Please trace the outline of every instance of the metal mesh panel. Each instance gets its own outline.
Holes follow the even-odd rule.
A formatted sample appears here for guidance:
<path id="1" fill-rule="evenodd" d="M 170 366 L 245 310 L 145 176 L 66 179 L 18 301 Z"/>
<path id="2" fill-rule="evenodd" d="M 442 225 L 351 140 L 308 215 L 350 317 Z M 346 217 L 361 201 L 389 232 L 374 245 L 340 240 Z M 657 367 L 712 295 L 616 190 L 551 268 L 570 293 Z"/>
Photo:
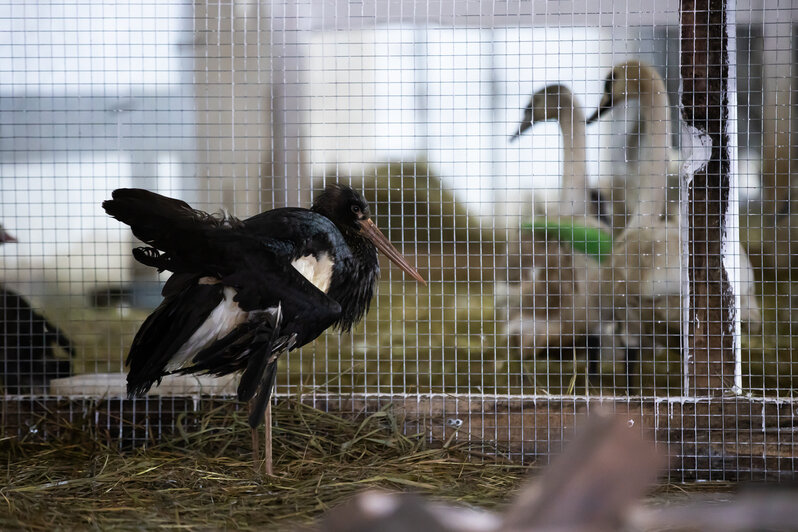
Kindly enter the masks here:
<path id="1" fill-rule="evenodd" d="M 345 182 L 363 191 L 378 225 L 430 282 L 425 288 L 385 261 L 370 313 L 350 334 L 328 333 L 282 360 L 277 394 L 298 394 L 324 408 L 361 412 L 392 402 L 407 415 L 408 430 L 426 429 L 431 440 L 456 436 L 497 445 L 515 460 L 546 457 L 557 450 L 581 414 L 601 403 L 626 413 L 679 457 L 673 478 L 787 477 L 795 470 L 796 361 L 793 354 L 792 207 L 793 110 L 796 8 L 740 2 L 730 12 L 728 85 L 706 76 L 685 85 L 685 30 L 677 2 L 582 3 L 406 1 L 172 2 L 0 3 L 5 38 L 0 42 L 0 163 L 1 223 L 14 239 L 2 245 L 4 429 L 34 431 L 58 415 L 71 419 L 96 397 L 119 397 L 100 424 L 141 444 L 140 423 L 167 430 L 179 410 L 203 408 L 185 397 L 234 394 L 235 381 L 169 377 L 150 399 L 124 400 L 124 360 L 139 325 L 159 302 L 165 275 L 135 263 L 129 250 L 137 245 L 128 228 L 106 216 L 99 205 L 117 187 L 140 187 L 178 198 L 209 212 L 222 207 L 241 219 L 280 206 L 309 205 L 327 182 Z M 714 146 L 686 125 L 690 96 L 716 91 L 727 101 L 728 179 L 702 196 L 692 188 Z M 716 243 L 724 254 L 706 260 L 708 277 L 700 278 L 694 258 Z M 724 243 L 699 241 L 722 224 Z M 711 338 L 722 327 L 732 327 L 722 341 Z"/>

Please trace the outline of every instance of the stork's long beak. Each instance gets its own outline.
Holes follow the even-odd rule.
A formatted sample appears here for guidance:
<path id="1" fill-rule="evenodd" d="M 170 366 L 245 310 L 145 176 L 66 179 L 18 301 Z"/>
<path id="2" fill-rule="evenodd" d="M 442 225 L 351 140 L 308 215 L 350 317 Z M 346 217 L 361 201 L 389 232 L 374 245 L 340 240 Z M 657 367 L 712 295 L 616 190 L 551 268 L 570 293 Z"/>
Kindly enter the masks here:
<path id="1" fill-rule="evenodd" d="M 377 227 L 371 219 L 366 219 L 359 222 L 361 233 L 365 236 L 384 254 L 395 264 L 406 273 L 426 286 L 426 282 L 416 270 L 407 261 L 402 255 L 391 243 L 388 239 Z"/>
<path id="2" fill-rule="evenodd" d="M 613 100 L 611 94 L 605 93 L 602 97 L 598 109 L 587 119 L 586 123 L 589 124 L 594 122 L 603 115 L 610 111 L 613 107 Z"/>

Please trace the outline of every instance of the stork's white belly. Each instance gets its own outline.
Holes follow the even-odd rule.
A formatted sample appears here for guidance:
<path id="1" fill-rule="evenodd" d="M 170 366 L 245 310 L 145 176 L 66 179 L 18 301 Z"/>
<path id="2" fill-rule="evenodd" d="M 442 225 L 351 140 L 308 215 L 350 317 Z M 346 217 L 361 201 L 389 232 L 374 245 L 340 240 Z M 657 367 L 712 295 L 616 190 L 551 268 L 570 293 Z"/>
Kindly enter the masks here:
<path id="1" fill-rule="evenodd" d="M 172 357 L 166 368 L 167 371 L 172 371 L 180 368 L 188 362 L 195 354 L 215 341 L 227 335 L 236 327 L 247 320 L 249 313 L 241 310 L 234 298 L 237 294 L 236 290 L 230 287 L 225 287 L 223 291 L 224 298 L 211 312 L 202 324 Z"/>
<path id="2" fill-rule="evenodd" d="M 304 256 L 297 259 L 292 262 L 292 266 L 311 283 L 324 293 L 328 292 L 330 286 L 333 270 L 334 263 L 327 253 L 322 252 L 318 256 L 318 258 L 311 255 Z"/>

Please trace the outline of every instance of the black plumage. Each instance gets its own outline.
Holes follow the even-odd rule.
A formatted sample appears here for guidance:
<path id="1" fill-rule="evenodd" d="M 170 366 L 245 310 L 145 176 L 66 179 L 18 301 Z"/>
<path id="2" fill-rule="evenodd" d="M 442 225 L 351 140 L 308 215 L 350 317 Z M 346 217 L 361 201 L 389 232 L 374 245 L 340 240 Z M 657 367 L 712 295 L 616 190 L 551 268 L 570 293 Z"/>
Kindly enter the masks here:
<path id="1" fill-rule="evenodd" d="M 0 284 L 0 343 L 2 388 L 9 394 L 36 393 L 44 392 L 51 379 L 71 376 L 71 358 L 75 353 L 72 344 L 66 335 L 39 313 L 20 295 Z M 0 226 L 0 244 L 17 241 Z M 55 353 L 59 346 L 64 352 L 61 357 Z"/>
<path id="2" fill-rule="evenodd" d="M 2 387 L 8 394 L 39 393 L 44 392 L 51 379 L 71 376 L 71 359 L 74 355 L 74 348 L 65 334 L 32 308 L 22 296 L 0 285 L 0 336 L 2 343 Z M 57 356 L 55 351 L 57 345 L 65 352 L 65 356 Z"/>
<path id="3" fill-rule="evenodd" d="M 168 373 L 206 373 L 221 375 L 243 370 L 237 394 L 242 402 L 257 397 L 249 422 L 254 428 L 260 422 L 274 384 L 277 361 L 282 353 L 309 343 L 332 325 L 346 332 L 367 313 L 379 273 L 375 244 L 403 269 L 423 282 L 417 272 L 403 259 L 371 221 L 367 202 L 349 186 L 329 185 L 310 208 L 276 208 L 242 221 L 228 215 L 212 215 L 193 209 L 184 202 L 139 189 L 118 189 L 103 206 L 107 213 L 130 226 L 134 234 L 149 246 L 134 250 L 134 257 L 143 264 L 174 273 L 163 288 L 164 301 L 146 320 L 135 337 L 128 356 L 128 391 L 131 396 L 143 394 Z"/>

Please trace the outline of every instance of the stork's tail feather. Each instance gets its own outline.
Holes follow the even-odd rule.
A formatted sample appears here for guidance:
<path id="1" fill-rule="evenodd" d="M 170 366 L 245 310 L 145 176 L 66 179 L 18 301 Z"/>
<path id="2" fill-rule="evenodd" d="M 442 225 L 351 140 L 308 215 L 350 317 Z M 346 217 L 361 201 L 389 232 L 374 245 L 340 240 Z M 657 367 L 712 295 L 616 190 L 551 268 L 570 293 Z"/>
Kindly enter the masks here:
<path id="1" fill-rule="evenodd" d="M 248 420 L 250 427 L 254 429 L 263 423 L 266 409 L 269 403 L 274 385 L 276 381 L 277 365 L 276 361 L 272 364 L 268 365 L 262 379 L 260 388 L 255 398 L 254 403 L 249 415 Z"/>
<path id="2" fill-rule="evenodd" d="M 129 381 L 127 383 L 127 397 L 130 399 L 134 399 L 138 397 L 142 397 L 148 393 L 155 381 L 151 381 L 144 383 L 138 383 L 134 384 Z M 158 379 L 158 384 L 160 383 L 160 379 Z"/>
<path id="3" fill-rule="evenodd" d="M 274 311 L 267 316 L 268 325 L 271 330 L 269 338 L 262 344 L 262 348 L 251 354 L 246 368 L 241 377 L 238 389 L 238 396 L 240 401 L 247 401 L 255 398 L 254 404 L 249 417 L 250 427 L 255 428 L 261 423 L 275 383 L 279 357 L 286 349 L 290 349 L 291 340 L 279 337 L 282 321 L 282 308 L 279 304 Z"/>
<path id="4" fill-rule="evenodd" d="M 238 388 L 238 397 L 240 401 L 249 401 L 257 392 L 262 390 L 267 370 L 270 365 L 276 365 L 280 352 L 274 352 L 275 341 L 279 336 L 282 319 L 282 308 L 279 304 L 273 311 L 264 315 L 264 324 L 269 332 L 269 337 L 261 342 L 261 348 L 250 353 L 246 368 L 241 377 Z"/>
<path id="5" fill-rule="evenodd" d="M 129 397 L 144 396 L 155 383 L 160 384 L 161 377 L 171 372 L 172 359 L 224 298 L 224 287 L 219 284 L 191 284 L 197 276 L 181 275 L 174 280 L 170 279 L 164 289 L 169 288 L 167 295 L 160 305 L 148 316 L 133 339 L 126 362 L 129 367 L 127 378 L 127 389 Z"/>
<path id="6" fill-rule="evenodd" d="M 206 228 L 234 227 L 238 221 L 232 217 L 222 218 L 194 209 L 184 201 L 168 197 L 142 189 L 117 189 L 112 194 L 112 199 L 103 202 L 102 206 L 109 215 L 130 226 L 135 236 L 141 240 L 163 251 L 170 252 L 185 246 L 185 238 L 187 234 Z"/>
<path id="7" fill-rule="evenodd" d="M 108 214 L 131 227 L 135 235 L 140 239 L 151 244 L 163 238 L 164 230 L 172 230 L 179 226 L 180 222 L 192 218 L 195 212 L 187 203 L 142 189 L 118 189 L 112 192 L 112 199 L 103 202 L 102 206 Z"/>
<path id="8" fill-rule="evenodd" d="M 150 247 L 139 247 L 133 249 L 133 257 L 140 263 L 149 266 L 157 268 L 159 272 L 171 269 L 172 262 L 166 254 L 161 254 L 157 249 Z"/>

